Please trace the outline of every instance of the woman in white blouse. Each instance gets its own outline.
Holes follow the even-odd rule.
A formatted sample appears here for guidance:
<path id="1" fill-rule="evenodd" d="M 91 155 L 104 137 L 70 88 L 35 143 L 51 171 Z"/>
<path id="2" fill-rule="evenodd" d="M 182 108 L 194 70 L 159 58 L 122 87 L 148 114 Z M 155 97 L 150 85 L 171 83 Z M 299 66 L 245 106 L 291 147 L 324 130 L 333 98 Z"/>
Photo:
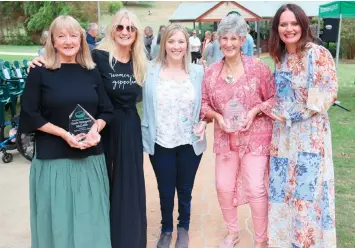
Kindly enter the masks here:
<path id="1" fill-rule="evenodd" d="M 178 203 L 179 221 L 177 226 L 178 236 L 175 248 L 188 248 L 188 235 L 191 207 L 191 194 L 195 177 L 203 152 L 207 148 L 204 136 L 204 124 L 199 123 L 199 115 L 201 104 L 201 87 L 204 71 L 202 66 L 190 63 L 191 59 L 190 55 L 188 33 L 181 25 L 171 24 L 166 29 L 161 38 L 160 50 L 156 59 L 149 63 L 145 82 L 143 88 L 143 106 L 142 129 L 144 151 L 148 153 L 156 176 L 159 190 L 162 216 L 162 231 L 156 248 L 168 248 L 171 241 L 173 229 L 173 215 L 175 188 L 178 195 Z"/>

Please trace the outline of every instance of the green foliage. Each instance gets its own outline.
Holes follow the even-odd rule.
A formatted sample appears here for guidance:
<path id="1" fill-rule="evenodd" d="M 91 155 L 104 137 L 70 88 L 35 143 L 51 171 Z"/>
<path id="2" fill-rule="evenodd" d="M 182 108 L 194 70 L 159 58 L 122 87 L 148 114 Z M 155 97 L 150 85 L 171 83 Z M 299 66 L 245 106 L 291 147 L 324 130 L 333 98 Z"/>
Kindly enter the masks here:
<path id="1" fill-rule="evenodd" d="M 122 3 L 126 6 L 136 6 L 150 8 L 148 7 L 153 7 L 155 3 L 154 1 L 125 1 Z"/>
<path id="2" fill-rule="evenodd" d="M 116 2 L 110 2 L 108 6 L 108 12 L 110 15 L 114 15 L 117 11 L 123 7 L 123 3 L 118 1 L 114 1 Z"/>
<path id="3" fill-rule="evenodd" d="M 27 31 L 32 32 L 40 32 L 44 29 L 48 28 L 51 22 L 59 15 L 65 15 L 71 13 L 71 8 L 64 2 L 24 2 L 24 12 L 28 18 L 27 27 Z"/>
<path id="4" fill-rule="evenodd" d="M 341 42 L 341 47 L 345 48 L 344 49 L 345 54 L 344 54 L 347 59 L 354 59 L 355 57 L 355 20 L 353 19 L 344 19 L 342 22 Z"/>
<path id="5" fill-rule="evenodd" d="M 60 15 L 70 15 L 77 19 L 84 29 L 88 22 L 97 22 L 97 3 L 93 2 L 86 2 L 83 6 L 82 2 L 45 1 L 32 1 L 16 2 L 12 1 L 10 2 L 5 2 L 0 4 L 0 37 L 2 33 L 7 38 L 0 41 L 3 43 L 16 44 L 20 45 L 25 44 L 28 40 L 28 44 L 37 43 L 42 30 L 48 29 L 49 26 L 56 17 Z M 21 35 L 18 35 L 14 29 L 21 30 Z"/>
<path id="6" fill-rule="evenodd" d="M 34 43 L 29 36 L 20 32 L 19 29 L 15 29 L 11 36 L 11 38 L 6 38 L 4 42 L 4 43 L 9 44 L 11 43 L 13 45 L 18 45 L 22 46 L 27 45 L 34 45 Z"/>
<path id="7" fill-rule="evenodd" d="M 329 44 L 328 49 L 334 58 L 336 57 L 336 50 L 337 44 L 332 42 L 329 42 Z M 342 58 L 344 57 L 344 47 L 342 44 L 340 47 L 339 53 L 339 57 Z"/>
<path id="8" fill-rule="evenodd" d="M 23 14 L 23 2 L 17 1 L 4 1 L 6 2 L 2 2 L 0 6 L 0 14 L 3 16 L 9 16 L 14 17 Z"/>

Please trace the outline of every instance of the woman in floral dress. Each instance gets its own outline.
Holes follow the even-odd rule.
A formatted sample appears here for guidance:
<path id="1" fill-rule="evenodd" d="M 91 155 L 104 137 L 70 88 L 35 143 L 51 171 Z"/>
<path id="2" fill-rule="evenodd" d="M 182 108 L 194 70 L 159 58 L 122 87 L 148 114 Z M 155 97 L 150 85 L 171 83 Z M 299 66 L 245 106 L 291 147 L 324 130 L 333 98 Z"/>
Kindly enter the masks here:
<path id="1" fill-rule="evenodd" d="M 313 39 L 309 26 L 309 19 L 299 6 L 292 4 L 283 5 L 277 12 L 272 23 L 272 34 L 270 40 L 270 53 L 276 64 L 275 78 L 276 92 L 276 102 L 273 108 L 273 115 L 277 119 L 274 124 L 271 146 L 270 163 L 269 221 L 268 229 L 269 237 L 269 247 L 296 248 L 336 248 L 334 194 L 334 174 L 332 156 L 331 133 L 327 110 L 336 101 L 337 91 L 337 78 L 333 59 L 330 53 L 324 48 L 313 43 Z"/>

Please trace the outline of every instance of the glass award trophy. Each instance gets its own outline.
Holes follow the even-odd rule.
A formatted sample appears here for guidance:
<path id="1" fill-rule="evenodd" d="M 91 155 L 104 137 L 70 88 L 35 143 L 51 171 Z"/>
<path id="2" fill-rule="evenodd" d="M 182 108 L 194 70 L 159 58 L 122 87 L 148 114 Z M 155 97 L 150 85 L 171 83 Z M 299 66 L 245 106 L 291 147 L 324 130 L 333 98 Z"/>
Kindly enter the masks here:
<path id="1" fill-rule="evenodd" d="M 227 131 L 231 133 L 236 132 L 240 130 L 244 127 L 247 113 L 242 104 L 237 101 L 237 100 L 233 98 L 229 101 L 228 101 L 224 109 L 223 117 L 226 125 L 227 125 L 228 129 Z"/>
<path id="2" fill-rule="evenodd" d="M 78 104 L 71 114 L 69 116 L 69 132 L 75 136 L 80 135 L 86 135 L 94 124 L 95 120 L 83 107 Z"/>

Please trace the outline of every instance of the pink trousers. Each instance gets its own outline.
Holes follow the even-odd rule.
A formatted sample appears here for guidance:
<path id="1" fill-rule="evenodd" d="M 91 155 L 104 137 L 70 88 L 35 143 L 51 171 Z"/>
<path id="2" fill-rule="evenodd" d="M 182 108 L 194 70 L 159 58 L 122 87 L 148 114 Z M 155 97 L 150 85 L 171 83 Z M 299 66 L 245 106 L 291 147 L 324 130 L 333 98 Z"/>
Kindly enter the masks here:
<path id="1" fill-rule="evenodd" d="M 233 152 L 228 156 L 221 154 L 216 154 L 216 186 L 219 203 L 227 228 L 230 233 L 234 233 L 239 231 L 237 208 L 235 200 L 237 185 L 237 176 L 241 176 L 245 196 L 249 203 L 251 210 L 254 228 L 254 241 L 261 242 L 267 241 L 268 206 L 268 200 L 267 191 L 265 185 L 265 173 L 268 167 L 269 156 L 255 156 L 249 153 L 245 155 L 240 160 L 238 152 Z"/>

